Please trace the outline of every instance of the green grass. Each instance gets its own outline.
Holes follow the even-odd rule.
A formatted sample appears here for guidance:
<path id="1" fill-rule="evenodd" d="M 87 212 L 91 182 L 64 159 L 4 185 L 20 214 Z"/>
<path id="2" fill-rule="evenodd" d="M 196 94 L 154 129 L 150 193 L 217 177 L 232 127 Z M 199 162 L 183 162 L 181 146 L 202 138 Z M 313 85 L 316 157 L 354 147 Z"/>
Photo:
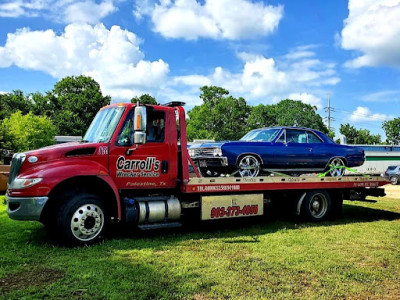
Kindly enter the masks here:
<path id="1" fill-rule="evenodd" d="M 19 222 L 8 219 L 2 197 L 0 198 L 0 298 L 9 299 L 67 298 L 78 299 L 266 299 L 274 298 L 285 299 L 341 299 L 345 298 L 366 299 L 384 298 L 389 299 L 400 299 L 400 200 L 384 198 L 375 203 L 346 202 L 343 218 L 338 221 L 318 224 L 300 223 L 289 219 L 277 221 L 251 221 L 242 225 L 237 221 L 228 224 L 204 223 L 204 227 L 153 231 L 142 233 L 115 233 L 114 237 L 98 245 L 73 249 L 55 246 L 47 238 L 41 224 L 34 222 Z"/>

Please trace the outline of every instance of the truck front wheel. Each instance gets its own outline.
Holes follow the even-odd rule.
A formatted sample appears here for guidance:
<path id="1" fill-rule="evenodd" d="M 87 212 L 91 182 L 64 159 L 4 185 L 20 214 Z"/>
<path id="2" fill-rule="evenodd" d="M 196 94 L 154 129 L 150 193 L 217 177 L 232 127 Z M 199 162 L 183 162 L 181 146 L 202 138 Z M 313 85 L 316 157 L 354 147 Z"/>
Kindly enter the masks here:
<path id="1" fill-rule="evenodd" d="M 66 201 L 59 209 L 58 214 L 57 223 L 60 235 L 61 242 L 74 246 L 79 245 L 89 245 L 101 241 L 104 237 L 109 221 L 108 214 L 98 196 L 94 194 L 79 194 Z"/>

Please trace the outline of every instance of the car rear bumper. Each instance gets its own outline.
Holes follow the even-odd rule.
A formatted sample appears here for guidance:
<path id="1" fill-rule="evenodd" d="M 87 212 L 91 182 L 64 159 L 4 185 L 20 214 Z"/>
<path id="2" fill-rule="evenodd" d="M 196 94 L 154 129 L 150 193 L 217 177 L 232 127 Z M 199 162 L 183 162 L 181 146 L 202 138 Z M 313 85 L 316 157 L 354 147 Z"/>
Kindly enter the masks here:
<path id="1" fill-rule="evenodd" d="M 7 212 L 10 218 L 16 220 L 30 220 L 39 221 L 43 209 L 49 197 L 10 197 L 6 195 L 7 208 Z"/>

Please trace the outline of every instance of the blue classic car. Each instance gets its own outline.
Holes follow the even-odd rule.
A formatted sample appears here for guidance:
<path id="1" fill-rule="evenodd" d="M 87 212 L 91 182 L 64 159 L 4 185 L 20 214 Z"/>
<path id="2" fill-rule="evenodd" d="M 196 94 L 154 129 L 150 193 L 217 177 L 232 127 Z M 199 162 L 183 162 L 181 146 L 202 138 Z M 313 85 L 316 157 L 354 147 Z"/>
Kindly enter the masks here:
<path id="1" fill-rule="evenodd" d="M 337 144 L 324 134 L 316 130 L 296 127 L 273 127 L 256 129 L 249 132 L 238 141 L 232 141 L 195 144 L 189 148 L 189 153 L 203 176 L 218 176 L 222 174 L 231 174 L 243 177 L 253 177 L 264 173 L 281 172 L 293 175 L 297 175 L 305 173 L 324 172 L 330 170 L 327 175 L 334 176 L 342 176 L 345 170 L 343 166 L 350 167 L 359 166 L 364 163 L 365 155 L 363 150 L 356 147 Z M 336 168 L 331 168 L 332 164 Z"/>

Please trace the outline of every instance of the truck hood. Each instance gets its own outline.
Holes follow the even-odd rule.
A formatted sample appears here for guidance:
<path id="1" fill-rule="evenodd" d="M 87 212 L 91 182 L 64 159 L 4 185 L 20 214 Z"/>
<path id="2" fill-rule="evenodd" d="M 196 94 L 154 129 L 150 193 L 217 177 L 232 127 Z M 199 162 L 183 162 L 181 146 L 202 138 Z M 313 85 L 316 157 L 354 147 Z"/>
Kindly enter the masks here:
<path id="1" fill-rule="evenodd" d="M 62 158 L 62 157 L 83 156 L 94 155 L 100 151 L 104 154 L 108 153 L 108 143 L 93 143 L 73 142 L 68 143 L 59 144 L 46 147 L 31 151 L 25 152 L 26 156 L 26 160 L 30 161 L 29 158 L 32 157 L 37 157 L 37 162 L 32 163 L 38 164 Z"/>

